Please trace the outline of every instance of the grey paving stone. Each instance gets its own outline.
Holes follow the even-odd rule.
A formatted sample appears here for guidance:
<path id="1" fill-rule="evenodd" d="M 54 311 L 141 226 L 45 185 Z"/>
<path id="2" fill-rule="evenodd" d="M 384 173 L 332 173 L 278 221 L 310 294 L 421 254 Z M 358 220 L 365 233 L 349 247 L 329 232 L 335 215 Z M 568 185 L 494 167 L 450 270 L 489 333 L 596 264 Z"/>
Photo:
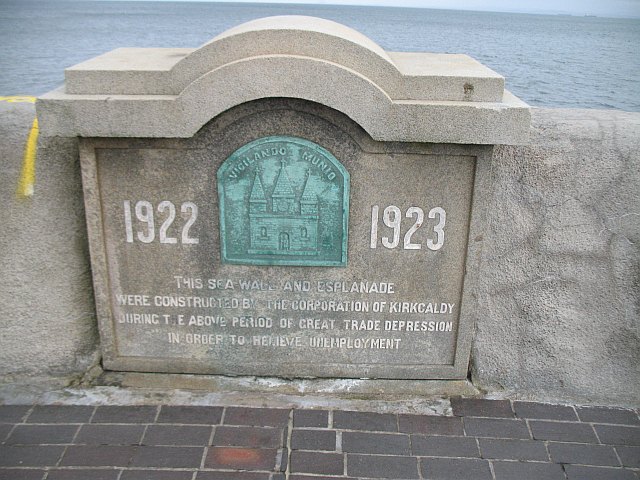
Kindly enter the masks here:
<path id="1" fill-rule="evenodd" d="M 220 472 L 209 472 L 199 471 L 196 477 L 196 480 L 285 480 L 283 476 L 277 475 L 273 475 L 269 473 L 245 472 L 230 472 L 226 471 Z M 317 477 L 314 477 L 314 480 L 321 480 Z"/>
<path id="2" fill-rule="evenodd" d="M 138 447 L 131 460 L 130 466 L 135 467 L 177 468 L 195 468 L 199 467 L 204 453 L 204 447 L 162 447 L 143 446 Z"/>
<path id="3" fill-rule="evenodd" d="M 633 471 L 620 468 L 597 467 L 593 467 L 574 465 L 565 465 L 565 470 L 568 480 L 637 480 L 637 478 Z"/>
<path id="4" fill-rule="evenodd" d="M 347 465 L 347 475 L 359 478 L 365 477 L 370 478 L 403 479 L 414 479 L 419 478 L 418 465 L 417 458 L 400 456 L 370 455 L 349 454 L 346 461 Z"/>
<path id="5" fill-rule="evenodd" d="M 513 418 L 514 414 L 509 400 L 493 400 L 452 397 L 451 402 L 452 409 L 455 416 L 495 417 L 506 418 Z"/>
<path id="6" fill-rule="evenodd" d="M 290 466 L 291 473 L 300 473 L 330 475 L 341 475 L 344 470 L 344 462 L 343 455 L 338 453 L 313 452 L 301 451 L 291 451 Z"/>
<path id="7" fill-rule="evenodd" d="M 476 458 L 480 456 L 476 439 L 468 437 L 434 436 L 412 435 L 411 440 L 412 454 L 416 456 L 451 457 L 463 457 Z"/>
<path id="8" fill-rule="evenodd" d="M 343 411 L 335 411 L 333 415 L 333 428 L 338 429 L 354 430 L 373 431 L 397 432 L 398 430 L 396 415 L 390 414 L 373 413 L 367 412 Z"/>
<path id="9" fill-rule="evenodd" d="M 283 432 L 280 428 L 266 427 L 225 426 L 218 426 L 215 431 L 213 440 L 213 444 L 217 446 L 241 446 L 261 448 L 278 448 L 284 446 Z"/>
<path id="10" fill-rule="evenodd" d="M 17 425 L 5 443 L 10 444 L 66 444 L 71 443 L 79 427 L 78 425 L 58 425 L 54 424 L 40 425 L 21 424 Z"/>
<path id="11" fill-rule="evenodd" d="M 491 480 L 493 479 L 488 461 L 479 459 L 464 459 L 442 458 L 425 458 L 421 460 L 421 469 L 423 478 L 429 480 Z"/>
<path id="12" fill-rule="evenodd" d="M 179 425 L 149 425 L 142 441 L 142 445 L 153 445 L 158 446 L 162 445 L 171 446 L 205 446 L 209 444 L 213 427 L 209 426 Z"/>
<path id="13" fill-rule="evenodd" d="M 213 425 L 219 424 L 221 420 L 223 411 L 223 407 L 204 406 L 162 406 L 159 415 L 156 423 L 194 424 Z"/>
<path id="14" fill-rule="evenodd" d="M 329 430 L 314 430 L 294 429 L 291 438 L 291 448 L 294 450 L 314 450 L 335 451 L 336 447 L 336 432 Z"/>
<path id="15" fill-rule="evenodd" d="M 7 437 L 8 437 L 9 433 L 14 426 L 13 424 L 0 424 L 0 443 L 4 442 Z"/>
<path id="16" fill-rule="evenodd" d="M 47 477 L 47 480 L 117 480 L 121 470 L 109 469 L 57 469 L 50 471 Z"/>
<path id="17" fill-rule="evenodd" d="M 0 445 L 0 467 L 27 467 L 50 466 L 55 466 L 62 454 L 65 447 L 61 446 L 44 446 Z"/>
<path id="18" fill-rule="evenodd" d="M 464 425 L 466 436 L 501 438 L 507 438 L 530 439 L 530 434 L 525 421 L 513 419 L 501 419 L 483 418 L 469 417 L 464 419 Z"/>
<path id="19" fill-rule="evenodd" d="M 31 407 L 31 405 L 0 405 L 0 424 L 5 423 L 19 423 L 23 421 Z"/>
<path id="20" fill-rule="evenodd" d="M 533 462 L 507 462 L 493 461 L 493 467 L 495 475 L 495 480 L 565 480 L 565 475 L 562 466 L 557 464 Z"/>
<path id="21" fill-rule="evenodd" d="M 520 418 L 535 419 L 557 420 L 570 421 L 578 421 L 578 418 L 572 406 L 547 404 L 534 402 L 530 402 L 514 401 L 513 404 L 516 416 Z"/>
<path id="22" fill-rule="evenodd" d="M 433 416 L 423 415 L 405 415 L 403 414 L 398 416 L 399 431 L 405 433 L 419 433 L 429 435 L 445 435 L 460 436 L 464 434 L 463 427 L 462 418 L 458 417 Z"/>
<path id="23" fill-rule="evenodd" d="M 322 479 L 323 480 L 357 480 L 353 478 L 355 477 L 346 477 L 342 476 L 338 477 L 330 476 L 324 476 L 324 475 L 320 477 L 316 476 L 298 475 L 291 475 L 288 480 L 318 480 Z"/>
<path id="24" fill-rule="evenodd" d="M 561 443 L 549 442 L 548 447 L 551 458 L 555 463 L 570 464 L 596 465 L 609 466 L 621 466 L 614 451 L 613 447 L 604 445 L 595 445 L 571 443 Z"/>
<path id="25" fill-rule="evenodd" d="M 145 429 L 145 425 L 138 425 L 134 424 L 126 425 L 96 424 L 87 424 L 81 426 L 74 442 L 76 444 L 99 445 L 137 445 L 139 444 Z"/>
<path id="26" fill-rule="evenodd" d="M 389 434 L 362 432 L 343 432 L 342 437 L 342 452 L 355 453 L 381 454 L 398 455 L 410 455 L 410 446 L 409 435 L 399 434 Z"/>
<path id="27" fill-rule="evenodd" d="M 84 446 L 68 446 L 60 464 L 62 466 L 103 466 L 126 467 L 135 453 L 138 447 L 132 446 L 91 445 Z"/>
<path id="28" fill-rule="evenodd" d="M 95 408 L 93 406 L 47 405 L 37 405 L 26 419 L 27 423 L 84 423 L 88 422 Z"/>
<path id="29" fill-rule="evenodd" d="M 617 445 L 621 445 L 640 446 L 640 427 L 631 427 L 615 425 L 593 425 L 602 444 Z"/>
<path id="30" fill-rule="evenodd" d="M 293 417 L 293 427 L 296 428 L 314 427 L 321 428 L 328 428 L 328 411 L 320 410 L 294 410 Z"/>
<path id="31" fill-rule="evenodd" d="M 193 472 L 189 471 L 173 471 L 151 470 L 124 470 L 119 480 L 191 480 L 193 476 Z"/>
<path id="32" fill-rule="evenodd" d="M 479 441 L 480 449 L 482 458 L 489 459 L 494 459 L 530 461 L 549 461 L 549 457 L 544 442 L 528 440 L 500 439 L 495 439 L 481 438 Z"/>
<path id="33" fill-rule="evenodd" d="M 0 468 L 0 480 L 42 480 L 46 472 L 45 470 L 31 469 L 4 469 Z"/>
<path id="34" fill-rule="evenodd" d="M 576 407 L 580 420 L 584 422 L 599 423 L 605 423 L 631 425 L 640 426 L 640 420 L 637 413 L 633 410 L 627 409 L 614 408 L 604 407 L 587 406 L 583 407 Z"/>
<path id="35" fill-rule="evenodd" d="M 285 427 L 288 423 L 290 410 L 286 409 L 256 408 L 232 407 L 226 407 L 224 417 L 224 424 L 229 425 L 267 426 L 278 427 Z"/>
<path id="36" fill-rule="evenodd" d="M 592 427 L 587 424 L 568 422 L 529 421 L 529 423 L 534 439 L 539 440 L 548 440 L 564 442 L 595 443 L 599 443 L 598 442 Z"/>
<path id="37" fill-rule="evenodd" d="M 153 423 L 157 414 L 157 407 L 153 406 L 98 406 L 90 423 Z"/>
<path id="38" fill-rule="evenodd" d="M 616 446 L 615 449 L 622 462 L 623 466 L 640 469 L 640 447 L 634 446 Z"/>

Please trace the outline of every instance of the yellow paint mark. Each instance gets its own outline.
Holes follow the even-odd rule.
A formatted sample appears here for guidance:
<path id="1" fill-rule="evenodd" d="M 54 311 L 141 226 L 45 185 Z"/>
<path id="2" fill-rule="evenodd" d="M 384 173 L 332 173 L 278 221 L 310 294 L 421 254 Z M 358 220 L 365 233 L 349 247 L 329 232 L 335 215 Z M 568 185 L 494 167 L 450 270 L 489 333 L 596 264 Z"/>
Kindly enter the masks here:
<path id="1" fill-rule="evenodd" d="M 35 168 L 37 145 L 37 140 L 39 132 L 38 120 L 35 118 L 28 136 L 27 142 L 25 148 L 21 173 L 18 185 L 17 194 L 20 197 L 30 197 L 34 194 L 35 174 Z"/>
<path id="2" fill-rule="evenodd" d="M 16 194 L 20 197 L 28 197 L 33 196 L 35 180 L 35 166 L 37 146 L 37 140 L 39 132 L 37 117 L 33 122 L 30 130 L 25 148 L 21 173 Z M 0 102 L 17 103 L 30 103 L 34 104 L 37 98 L 33 96 L 0 96 Z"/>
<path id="3" fill-rule="evenodd" d="M 36 97 L 30 96 L 0 96 L 0 102 L 4 101 L 10 103 L 35 103 L 36 101 Z"/>

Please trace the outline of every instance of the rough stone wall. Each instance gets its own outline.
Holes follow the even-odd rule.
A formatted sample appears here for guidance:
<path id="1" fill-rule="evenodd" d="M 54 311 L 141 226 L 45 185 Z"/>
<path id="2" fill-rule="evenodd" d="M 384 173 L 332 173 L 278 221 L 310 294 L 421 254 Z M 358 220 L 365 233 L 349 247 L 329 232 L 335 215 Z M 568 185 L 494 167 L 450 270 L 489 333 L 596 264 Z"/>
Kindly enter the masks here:
<path id="1" fill-rule="evenodd" d="M 640 114 L 611 111 L 534 109 L 532 139 L 528 147 L 495 147 L 492 169 L 493 184 L 486 232 L 483 241 L 483 259 L 478 287 L 479 305 L 471 365 L 474 384 L 492 393 L 530 398 L 619 405 L 640 405 L 640 249 Z M 38 152 L 36 192 L 31 199 L 17 199 L 15 194 L 24 145 L 34 114 L 33 105 L 0 103 L 0 197 L 2 204 L 0 226 L 0 381 L 22 376 L 74 376 L 86 370 L 97 354 L 97 336 L 76 140 L 70 139 L 41 139 Z"/>
<path id="2" fill-rule="evenodd" d="M 79 165 L 77 139 L 40 138 L 37 157 L 35 194 L 31 198 L 19 199 L 16 194 L 25 143 L 35 114 L 32 104 L 11 104 L 2 102 L 0 109 L 0 255 L 0 380 L 8 380 L 17 376 L 73 376 L 86 370 L 95 356 L 97 337 Z"/>
<path id="3" fill-rule="evenodd" d="M 476 335 L 472 352 L 472 377 L 476 385 L 489 391 L 509 391 L 530 397 L 638 406 L 640 398 L 640 114 L 615 111 L 533 109 L 531 145 L 524 147 L 496 147 L 492 164 L 493 196 L 489 206 L 489 225 L 484 239 L 482 267 L 478 292 L 481 311 L 477 312 Z"/>

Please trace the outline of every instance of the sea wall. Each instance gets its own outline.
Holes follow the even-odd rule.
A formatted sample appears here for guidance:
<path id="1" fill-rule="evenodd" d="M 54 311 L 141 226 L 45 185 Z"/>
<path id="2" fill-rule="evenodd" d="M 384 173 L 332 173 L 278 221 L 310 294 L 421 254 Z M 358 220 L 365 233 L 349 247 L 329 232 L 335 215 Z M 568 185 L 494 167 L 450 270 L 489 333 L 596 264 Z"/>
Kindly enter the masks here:
<path id="1" fill-rule="evenodd" d="M 2 206 L 0 217 L 0 353 L 0 379 L 8 380 L 20 376 L 68 377 L 82 374 L 96 358 L 98 342 L 80 172 L 77 140 L 69 138 L 49 138 L 38 143 L 35 192 L 32 197 L 19 198 L 16 193 L 25 145 L 35 114 L 35 108 L 32 104 L 0 102 L 0 195 Z"/>
<path id="2" fill-rule="evenodd" d="M 483 238 L 469 238 L 470 242 L 482 244 L 481 262 L 474 293 L 481 308 L 477 310 L 470 369 L 473 385 L 491 394 L 546 400 L 640 406 L 640 333 L 638 296 L 640 264 L 640 114 L 615 111 L 533 109 L 531 143 L 526 146 L 499 146 L 494 149 L 491 170 L 491 194 L 487 199 L 488 225 Z M 0 103 L 0 140 L 2 219 L 0 234 L 0 373 L 3 381 L 33 377 L 80 377 L 97 359 L 99 350 L 76 139 L 55 137 L 39 139 L 36 188 L 32 198 L 21 199 L 14 194 L 20 173 L 24 145 L 35 113 L 32 105 Z"/>
<path id="3" fill-rule="evenodd" d="M 640 114 L 609 110 L 533 109 L 531 141 L 527 147 L 495 147 L 493 161 L 493 196 L 489 210 L 489 232 L 484 240 L 483 256 L 478 293 L 482 310 L 477 312 L 476 333 L 472 355 L 472 372 L 475 385 L 490 391 L 505 389 L 534 396 L 632 405 L 640 402 Z"/>

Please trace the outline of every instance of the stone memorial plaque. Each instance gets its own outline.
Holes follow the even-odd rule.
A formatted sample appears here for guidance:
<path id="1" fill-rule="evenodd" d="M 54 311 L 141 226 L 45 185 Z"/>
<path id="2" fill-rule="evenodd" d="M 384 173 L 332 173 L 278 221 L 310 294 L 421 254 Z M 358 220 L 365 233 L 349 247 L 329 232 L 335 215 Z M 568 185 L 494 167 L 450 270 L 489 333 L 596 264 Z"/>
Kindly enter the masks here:
<path id="1" fill-rule="evenodd" d="M 530 107 L 504 89 L 504 77 L 465 55 L 387 51 L 357 31 L 325 19 L 300 16 L 279 16 L 253 20 L 222 33 L 198 48 L 120 48 L 65 70 L 65 86 L 37 99 L 37 115 L 44 135 L 79 137 L 89 244 L 104 367 L 110 370 L 289 377 L 335 377 L 405 379 L 466 379 L 475 317 L 482 314 L 482 302 L 475 291 L 485 229 L 493 228 L 487 210 L 493 144 L 516 145 L 529 139 Z"/>
<path id="2" fill-rule="evenodd" d="M 279 121 L 261 111 L 235 121 L 211 123 L 189 140 L 84 140 L 82 159 L 90 222 L 95 222 L 92 244 L 105 367 L 116 370 L 267 375 L 292 377 L 465 378 L 470 326 L 462 321 L 464 276 L 477 154 L 471 147 L 391 145 L 375 142 L 355 127 L 338 126 L 341 118 L 317 108 L 305 107 L 315 114 L 291 108 Z"/>

